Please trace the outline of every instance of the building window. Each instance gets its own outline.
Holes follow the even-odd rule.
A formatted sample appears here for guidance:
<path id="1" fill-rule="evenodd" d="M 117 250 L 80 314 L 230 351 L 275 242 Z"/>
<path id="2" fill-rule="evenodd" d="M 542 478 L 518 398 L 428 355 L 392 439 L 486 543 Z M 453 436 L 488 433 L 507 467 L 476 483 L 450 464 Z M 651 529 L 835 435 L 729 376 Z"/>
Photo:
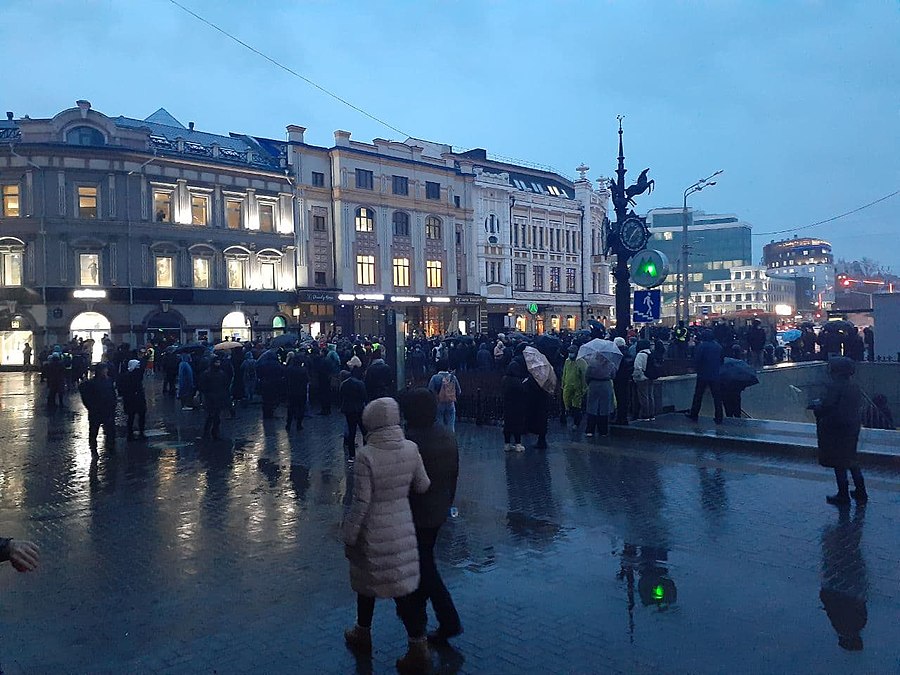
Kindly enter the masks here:
<path id="1" fill-rule="evenodd" d="M 317 286 L 326 286 L 326 273 L 321 271 L 316 271 L 314 277 L 314 284 Z"/>
<path id="2" fill-rule="evenodd" d="M 409 216 L 407 213 L 400 211 L 395 211 L 392 216 L 393 226 L 393 234 L 396 236 L 402 236 L 406 237 L 410 236 Z"/>
<path id="3" fill-rule="evenodd" d="M 459 195 L 455 195 L 454 198 L 454 204 L 456 208 L 461 208 L 461 199 Z"/>
<path id="4" fill-rule="evenodd" d="M 535 265 L 533 268 L 533 290 L 538 291 L 542 291 L 544 288 L 544 267 L 541 265 Z"/>
<path id="5" fill-rule="evenodd" d="M 207 195 L 191 195 L 191 209 L 192 225 L 199 226 L 204 226 L 208 224 L 208 212 L 209 200 Z"/>
<path id="6" fill-rule="evenodd" d="M 485 220 L 485 231 L 490 234 L 496 234 L 499 230 L 499 221 L 494 214 L 490 214 Z"/>
<path id="7" fill-rule="evenodd" d="M 316 231 L 320 231 L 324 232 L 326 229 L 326 219 L 324 215 L 313 215 L 313 229 Z"/>
<path id="8" fill-rule="evenodd" d="M 77 187 L 78 197 L 78 208 L 79 218 L 86 219 L 96 219 L 98 215 L 98 191 L 96 187 L 82 186 Z"/>
<path id="9" fill-rule="evenodd" d="M 368 170 L 360 169 L 356 169 L 356 187 L 360 189 L 373 190 L 373 172 Z"/>
<path id="10" fill-rule="evenodd" d="M 550 292 L 560 292 L 560 275 L 561 269 L 558 267 L 550 267 Z"/>
<path id="11" fill-rule="evenodd" d="M 442 238 L 442 224 L 439 218 L 432 216 L 428 216 L 426 219 L 426 237 L 429 239 L 436 239 L 438 240 Z"/>
<path id="12" fill-rule="evenodd" d="M 70 130 L 66 134 L 66 143 L 71 145 L 92 146 L 101 146 L 105 144 L 105 140 L 103 134 L 98 130 L 91 127 L 81 126 Z"/>
<path id="13" fill-rule="evenodd" d="M 515 283 L 515 290 L 526 290 L 526 264 L 516 264 L 515 267 L 514 279 Z"/>
<path id="14" fill-rule="evenodd" d="M 566 287 L 568 293 L 576 292 L 576 268 L 567 268 L 566 273 Z"/>
<path id="15" fill-rule="evenodd" d="M 274 232 L 274 213 L 275 211 L 274 204 L 266 202 L 261 202 L 258 206 L 259 227 L 260 231 L 269 233 Z"/>
<path id="16" fill-rule="evenodd" d="M 312 171 L 312 186 L 317 187 L 324 187 L 325 184 L 324 179 L 324 173 Z"/>
<path id="17" fill-rule="evenodd" d="M 157 222 L 172 222 L 172 191 L 168 190 L 154 190 L 153 195 L 154 220 Z"/>
<path id="18" fill-rule="evenodd" d="M 173 287 L 173 258 L 168 256 L 158 256 L 154 259 L 156 264 L 155 281 L 157 287 L 168 288 Z"/>
<path id="19" fill-rule="evenodd" d="M 244 260 L 234 257 L 230 257 L 226 259 L 227 279 L 227 285 L 229 289 L 240 289 L 244 288 Z"/>
<path id="20" fill-rule="evenodd" d="M 488 284 L 501 283 L 501 263 L 497 261 L 486 261 L 486 280 Z"/>
<path id="21" fill-rule="evenodd" d="M 443 288 L 442 277 L 442 265 L 441 261 L 431 260 L 426 261 L 426 284 L 428 288 Z"/>
<path id="22" fill-rule="evenodd" d="M 373 232 L 375 219 L 374 212 L 373 210 L 366 207 L 361 207 L 356 210 L 355 223 L 355 230 L 361 232 Z"/>
<path id="23" fill-rule="evenodd" d="M 194 257 L 192 262 L 193 278 L 193 287 L 198 288 L 210 288 L 210 259 L 201 257 Z"/>
<path id="24" fill-rule="evenodd" d="M 79 254 L 79 261 L 80 283 L 83 286 L 95 286 L 99 285 L 100 272 L 99 267 L 99 254 L 93 253 L 88 254 Z"/>
<path id="25" fill-rule="evenodd" d="M 440 200 L 440 183 L 434 182 L 426 181 L 426 199 Z"/>
<path id="26" fill-rule="evenodd" d="M 242 200 L 238 199 L 226 199 L 226 225 L 228 229 L 239 230 L 243 228 L 243 207 Z"/>
<path id="27" fill-rule="evenodd" d="M 395 258 L 393 261 L 393 283 L 395 287 L 408 287 L 410 284 L 410 262 L 408 258 Z"/>
<path id="28" fill-rule="evenodd" d="M 7 251 L 0 251 L 0 285 L 5 286 L 22 286 L 22 253 L 19 251 Z"/>
<path id="29" fill-rule="evenodd" d="M 403 176 L 398 176 L 394 175 L 392 178 L 392 191 L 394 195 L 400 195 L 404 196 L 408 195 L 408 178 Z"/>
<path id="30" fill-rule="evenodd" d="M 0 213 L 3 217 L 16 217 L 20 216 L 20 203 L 19 186 L 15 184 L 2 185 L 2 210 Z"/>
<path id="31" fill-rule="evenodd" d="M 361 286 L 371 286 L 375 285 L 375 258 L 371 255 L 358 255 L 356 259 L 356 268 L 357 284 Z"/>
<path id="32" fill-rule="evenodd" d="M 262 289 L 271 290 L 275 290 L 275 285 L 276 267 L 274 262 L 264 262 L 260 264 L 260 284 Z"/>

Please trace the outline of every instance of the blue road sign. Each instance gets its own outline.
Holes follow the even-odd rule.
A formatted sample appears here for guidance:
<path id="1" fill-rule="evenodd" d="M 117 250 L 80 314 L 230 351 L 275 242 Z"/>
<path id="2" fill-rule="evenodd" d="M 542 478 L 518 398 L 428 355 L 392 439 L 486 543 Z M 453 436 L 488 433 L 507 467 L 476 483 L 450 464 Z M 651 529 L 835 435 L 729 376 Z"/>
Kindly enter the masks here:
<path id="1" fill-rule="evenodd" d="M 648 323 L 656 321 L 660 319 L 661 297 L 660 290 L 655 289 L 653 290 L 638 290 L 634 291 L 633 323 Z"/>

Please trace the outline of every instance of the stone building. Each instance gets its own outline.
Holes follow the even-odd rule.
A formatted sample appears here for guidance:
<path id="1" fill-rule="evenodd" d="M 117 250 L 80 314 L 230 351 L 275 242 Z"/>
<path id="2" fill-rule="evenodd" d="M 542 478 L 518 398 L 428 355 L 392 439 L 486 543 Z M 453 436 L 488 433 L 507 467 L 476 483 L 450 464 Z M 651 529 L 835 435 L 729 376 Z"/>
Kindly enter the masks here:
<path id="1" fill-rule="evenodd" d="M 795 280 L 769 276 L 766 266 L 731 266 L 728 280 L 709 281 L 704 284 L 701 290 L 691 293 L 691 306 L 694 312 L 703 316 L 729 315 L 742 312 L 747 313 L 758 312 L 793 318 L 797 310 Z"/>

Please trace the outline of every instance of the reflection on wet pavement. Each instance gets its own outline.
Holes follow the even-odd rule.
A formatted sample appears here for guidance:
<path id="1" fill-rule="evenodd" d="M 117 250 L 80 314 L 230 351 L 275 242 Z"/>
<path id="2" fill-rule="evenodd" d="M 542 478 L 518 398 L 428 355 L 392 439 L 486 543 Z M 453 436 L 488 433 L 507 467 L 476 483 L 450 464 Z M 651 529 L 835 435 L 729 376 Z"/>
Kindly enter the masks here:
<path id="1" fill-rule="evenodd" d="M 452 648 L 434 652 L 435 673 L 609 672 L 796 672 L 799 662 L 804 672 L 897 672 L 900 660 L 895 624 L 900 612 L 900 476 L 876 467 L 866 472 L 873 499 L 866 510 L 837 511 L 822 500 L 833 487 L 827 470 L 774 455 L 755 455 L 618 439 L 590 442 L 558 429 L 547 452 L 503 453 L 499 429 L 460 424 L 461 468 L 457 517 L 448 519 L 437 545 L 438 559 L 466 627 Z M 281 419 L 262 422 L 259 407 L 239 408 L 236 419 L 223 420 L 224 441 L 200 442 L 203 411 L 182 411 L 172 400 L 152 395 L 147 442 L 127 444 L 120 438 L 118 453 L 90 457 L 85 414 L 74 396 L 54 414 L 44 410 L 35 377 L 0 373 L 0 534 L 35 539 L 43 549 L 43 567 L 31 576 L 0 567 L 0 662 L 6 672 L 259 672 L 388 673 L 404 647 L 403 631 L 389 603 L 377 604 L 372 660 L 357 661 L 343 646 L 341 631 L 354 620 L 354 606 L 338 526 L 352 489 L 337 416 L 308 418 L 303 432 L 285 433 Z"/>

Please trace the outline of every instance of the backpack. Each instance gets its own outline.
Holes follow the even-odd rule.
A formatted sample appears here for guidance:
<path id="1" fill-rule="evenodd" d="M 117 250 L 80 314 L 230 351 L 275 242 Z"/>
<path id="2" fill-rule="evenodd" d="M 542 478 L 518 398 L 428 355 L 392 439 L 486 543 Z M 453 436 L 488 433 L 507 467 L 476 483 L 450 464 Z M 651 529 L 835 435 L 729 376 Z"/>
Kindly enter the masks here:
<path id="1" fill-rule="evenodd" d="M 439 403 L 456 403 L 456 387 L 453 376 L 448 373 L 443 376 L 440 390 L 437 397 Z"/>
<path id="2" fill-rule="evenodd" d="M 659 364 L 652 354 L 648 354 L 647 364 L 645 370 L 645 376 L 650 380 L 655 380 L 662 376 L 662 370 Z"/>

